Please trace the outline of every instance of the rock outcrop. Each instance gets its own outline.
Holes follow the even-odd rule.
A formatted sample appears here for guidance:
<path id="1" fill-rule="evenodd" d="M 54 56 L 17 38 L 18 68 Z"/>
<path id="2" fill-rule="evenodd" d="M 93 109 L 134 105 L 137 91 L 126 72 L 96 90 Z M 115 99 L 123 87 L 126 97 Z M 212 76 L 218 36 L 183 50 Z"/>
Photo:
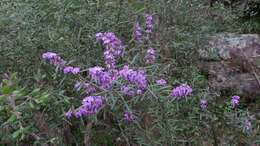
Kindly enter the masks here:
<path id="1" fill-rule="evenodd" d="M 209 38 L 208 42 L 203 48 L 199 50 L 200 60 L 199 69 L 208 75 L 209 84 L 214 90 L 219 91 L 231 91 L 234 93 L 253 99 L 260 96 L 260 36 L 256 34 L 219 34 Z"/>

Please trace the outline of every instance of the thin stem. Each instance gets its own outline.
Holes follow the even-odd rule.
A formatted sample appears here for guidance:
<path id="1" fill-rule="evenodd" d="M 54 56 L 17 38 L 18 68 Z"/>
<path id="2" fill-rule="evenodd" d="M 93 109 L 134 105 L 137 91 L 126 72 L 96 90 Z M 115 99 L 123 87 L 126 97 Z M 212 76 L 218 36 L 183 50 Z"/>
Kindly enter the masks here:
<path id="1" fill-rule="evenodd" d="M 84 145 L 87 146 L 92 146 L 91 143 L 91 131 L 93 124 L 92 120 L 91 122 L 87 123 L 84 136 Z"/>

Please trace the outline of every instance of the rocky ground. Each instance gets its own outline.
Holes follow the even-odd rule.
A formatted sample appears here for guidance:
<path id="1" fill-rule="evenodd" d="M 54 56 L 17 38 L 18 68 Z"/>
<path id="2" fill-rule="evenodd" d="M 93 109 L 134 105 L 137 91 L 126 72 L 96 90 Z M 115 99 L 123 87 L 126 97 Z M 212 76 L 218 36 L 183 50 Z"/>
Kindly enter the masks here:
<path id="1" fill-rule="evenodd" d="M 202 71 L 208 75 L 209 83 L 211 87 L 220 91 L 228 90 L 230 89 L 236 92 L 240 95 L 252 99 L 260 95 L 260 47 L 260 39 L 259 35 L 255 34 L 218 34 L 210 38 L 208 43 L 203 49 L 199 50 L 200 56 L 201 61 L 199 66 Z"/>

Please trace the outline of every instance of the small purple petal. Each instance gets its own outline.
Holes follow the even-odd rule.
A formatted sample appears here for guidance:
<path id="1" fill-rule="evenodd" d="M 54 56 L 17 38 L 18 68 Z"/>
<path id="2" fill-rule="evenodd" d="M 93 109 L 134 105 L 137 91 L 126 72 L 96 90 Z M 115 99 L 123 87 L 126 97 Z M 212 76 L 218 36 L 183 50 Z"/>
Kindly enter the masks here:
<path id="1" fill-rule="evenodd" d="M 149 48 L 146 53 L 145 60 L 146 60 L 146 64 L 153 64 L 155 61 L 156 57 L 155 50 L 153 48 Z"/>
<path id="2" fill-rule="evenodd" d="M 71 72 L 73 73 L 71 74 L 78 74 L 80 72 L 80 68 L 78 67 L 74 67 L 76 68 L 73 68 Z"/>
<path id="3" fill-rule="evenodd" d="M 234 96 L 232 96 L 231 103 L 232 107 L 234 108 L 239 105 L 239 101 L 240 97 L 236 95 Z"/>
<path id="4" fill-rule="evenodd" d="M 200 105 L 201 109 L 206 109 L 208 106 L 208 104 L 207 100 L 203 99 L 200 100 Z"/>
<path id="5" fill-rule="evenodd" d="M 192 88 L 188 85 L 182 84 L 184 85 L 181 85 L 177 87 L 172 90 L 171 96 L 176 97 L 178 98 L 176 99 L 180 99 L 186 96 L 189 96 L 192 92 Z"/>
<path id="6" fill-rule="evenodd" d="M 125 122 L 129 123 L 134 121 L 134 116 L 131 112 L 127 111 L 125 111 L 123 115 L 123 118 Z"/>
<path id="7" fill-rule="evenodd" d="M 68 74 L 72 72 L 73 68 L 74 67 L 68 66 L 63 69 L 64 74 Z"/>
<path id="8" fill-rule="evenodd" d="M 156 80 L 156 84 L 160 86 L 165 86 L 167 83 L 167 81 L 163 79 L 158 79 L 160 80 Z"/>

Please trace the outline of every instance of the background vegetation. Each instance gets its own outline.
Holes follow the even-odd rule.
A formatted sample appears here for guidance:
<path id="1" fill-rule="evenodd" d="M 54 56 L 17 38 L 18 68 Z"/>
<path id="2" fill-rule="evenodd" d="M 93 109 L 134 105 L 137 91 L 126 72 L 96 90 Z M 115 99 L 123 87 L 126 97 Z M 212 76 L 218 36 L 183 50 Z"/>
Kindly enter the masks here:
<path id="1" fill-rule="evenodd" d="M 103 64 L 103 49 L 95 40 L 95 33 L 109 31 L 114 32 L 123 42 L 129 55 L 122 59 L 121 62 L 130 62 L 131 58 L 142 57 L 134 53 L 136 48 L 132 38 L 134 24 L 137 20 L 144 23 L 144 13 L 153 14 L 155 26 L 151 45 L 156 49 L 159 56 L 156 64 L 146 67 L 151 82 L 160 77 L 167 79 L 169 86 L 162 88 L 152 84 L 146 94 L 129 104 L 137 113 L 137 121 L 133 124 L 126 124 L 119 120 L 122 113 L 122 102 L 115 108 L 111 105 L 100 112 L 94 119 L 95 123 L 91 130 L 90 138 L 92 145 L 148 145 L 260 145 L 259 121 L 252 122 L 252 131 L 245 131 L 242 122 L 253 114 L 243 102 L 238 109 L 233 110 L 230 105 L 230 96 L 219 100 L 216 94 L 208 89 L 206 78 L 198 71 L 196 64 L 198 60 L 197 51 L 206 41 L 207 37 L 213 34 L 224 32 L 239 33 L 260 33 L 260 27 L 259 16 L 252 17 L 243 10 L 219 2 L 209 8 L 209 2 L 202 0 L 185 1 L 181 0 L 64 0 L 39 0 L 7 1 L 0 1 L 0 72 L 1 76 L 0 97 L 0 145 L 83 145 L 88 137 L 88 119 L 78 120 L 67 120 L 64 115 L 70 107 L 80 105 L 81 95 L 73 90 L 75 78 L 61 75 L 51 66 L 41 61 L 41 53 L 48 51 L 59 53 L 65 60 L 72 60 L 73 64 L 79 66 L 84 69 Z M 173 86 L 186 82 L 193 87 L 194 92 L 191 99 L 176 104 L 168 101 L 168 94 Z M 206 112 L 199 109 L 199 101 L 203 98 L 207 99 L 210 105 Z M 134 66 L 143 66 L 138 62 L 132 62 Z M 106 92 L 106 96 L 110 98 L 110 94 Z M 258 101 L 255 107 L 259 108 Z"/>

